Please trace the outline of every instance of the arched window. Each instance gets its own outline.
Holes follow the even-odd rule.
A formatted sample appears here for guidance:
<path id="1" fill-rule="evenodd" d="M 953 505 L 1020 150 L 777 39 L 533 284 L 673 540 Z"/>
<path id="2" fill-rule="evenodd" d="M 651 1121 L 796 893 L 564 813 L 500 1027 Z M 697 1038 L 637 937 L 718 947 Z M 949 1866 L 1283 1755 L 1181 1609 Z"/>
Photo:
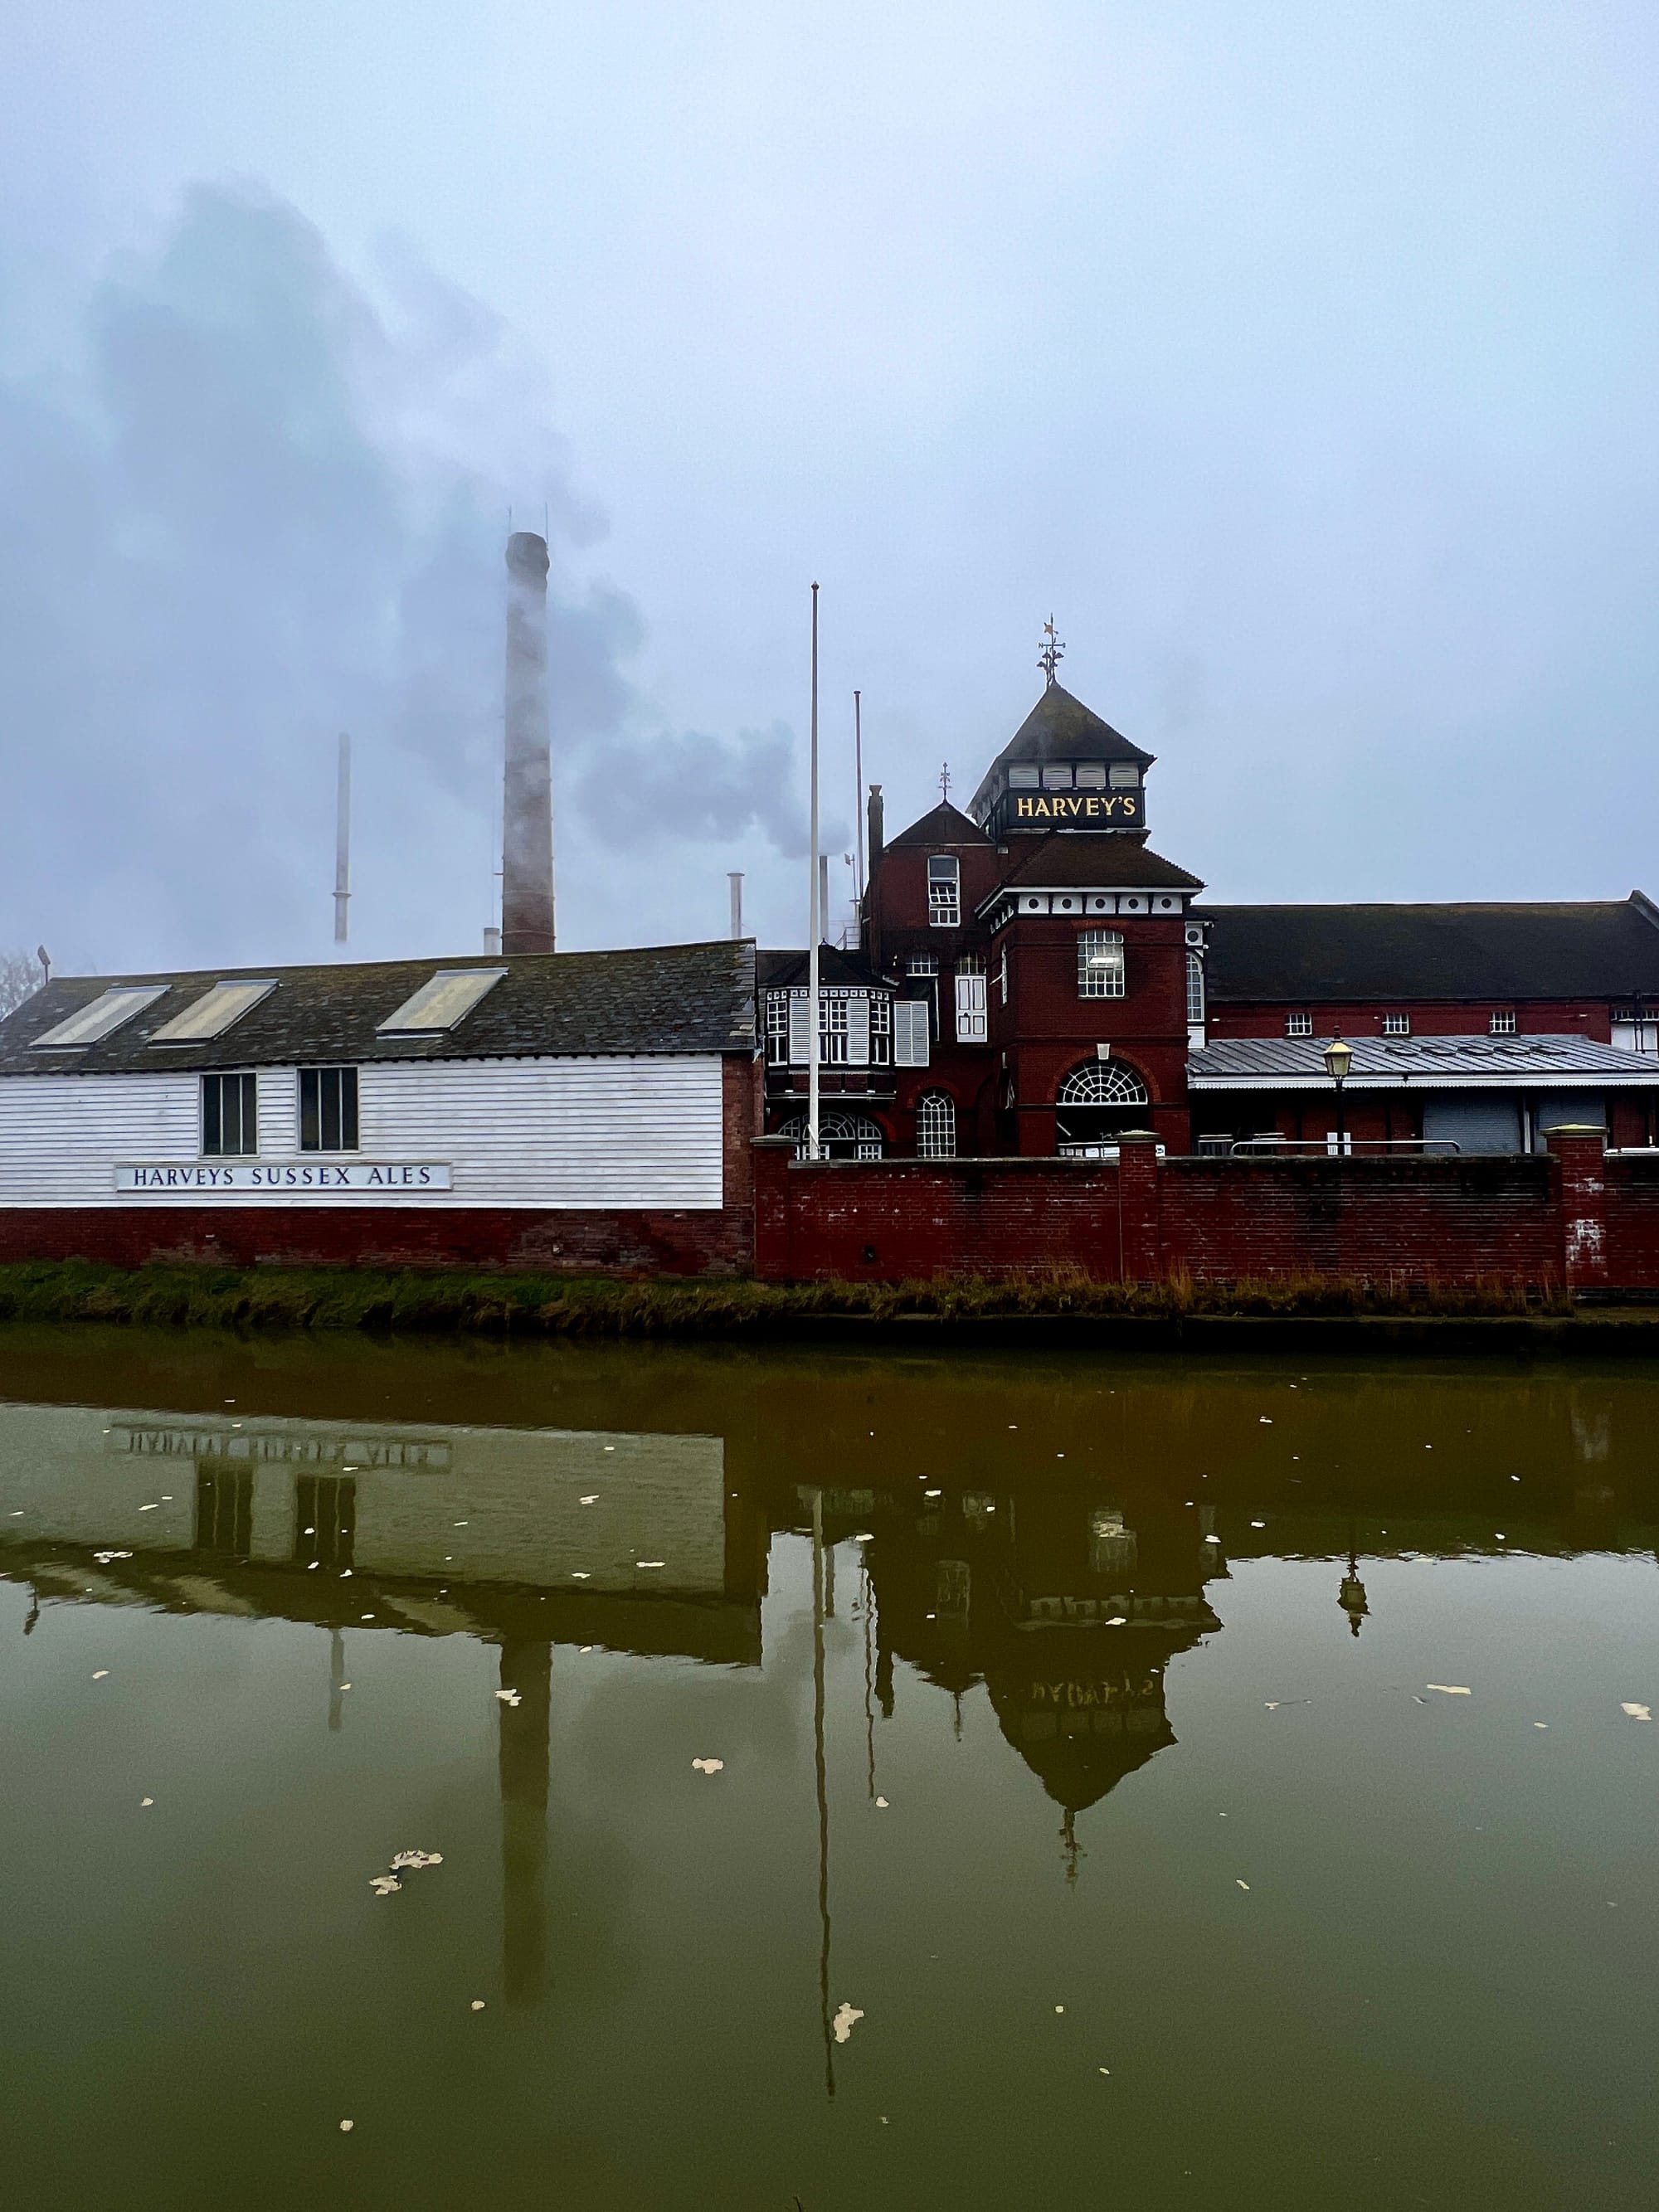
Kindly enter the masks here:
<path id="1" fill-rule="evenodd" d="M 1060 1157 L 1085 1158 L 1116 1158 L 1118 1133 L 1142 1121 L 1149 1099 L 1146 1084 L 1131 1067 L 1118 1060 L 1094 1060 L 1075 1067 L 1060 1084 L 1056 1098 L 1056 1150 Z"/>
<path id="2" fill-rule="evenodd" d="M 1200 953 L 1190 949 L 1187 955 L 1187 1018 L 1189 1024 L 1201 1025 L 1206 1018 L 1204 964 Z"/>
<path id="3" fill-rule="evenodd" d="M 1056 1096 L 1060 1105 L 1144 1105 L 1150 1103 L 1146 1085 L 1132 1070 L 1120 1060 L 1094 1060 L 1074 1068 L 1064 1079 Z"/>
<path id="4" fill-rule="evenodd" d="M 1121 932 L 1096 929 L 1080 932 L 1077 940 L 1078 992 L 1081 999 L 1118 999 L 1126 995 L 1124 939 Z"/>
<path id="5" fill-rule="evenodd" d="M 832 1159 L 880 1160 L 884 1155 L 885 1138 L 880 1125 L 871 1117 L 835 1109 L 819 1113 L 820 1156 Z M 807 1116 L 797 1114 L 780 1124 L 776 1134 L 794 1139 L 796 1158 L 805 1158 L 808 1154 Z"/>
<path id="6" fill-rule="evenodd" d="M 950 1095 L 939 1090 L 923 1093 L 917 1108 L 917 1156 L 926 1158 L 950 1158 L 957 1153 L 956 1108 Z"/>

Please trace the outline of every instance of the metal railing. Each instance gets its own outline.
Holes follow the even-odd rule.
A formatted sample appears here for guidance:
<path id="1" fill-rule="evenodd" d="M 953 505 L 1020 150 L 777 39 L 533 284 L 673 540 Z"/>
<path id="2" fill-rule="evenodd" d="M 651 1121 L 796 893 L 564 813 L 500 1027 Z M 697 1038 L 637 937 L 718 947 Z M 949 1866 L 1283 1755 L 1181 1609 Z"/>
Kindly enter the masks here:
<path id="1" fill-rule="evenodd" d="M 1226 1152 L 1228 1157 L 1273 1157 L 1291 1154 L 1334 1158 L 1401 1152 L 1428 1158 L 1460 1155 L 1462 1146 L 1455 1140 L 1441 1139 L 1361 1139 L 1346 1136 L 1340 1145 L 1334 1134 L 1325 1138 L 1287 1139 L 1273 1135 L 1231 1141 Z"/>

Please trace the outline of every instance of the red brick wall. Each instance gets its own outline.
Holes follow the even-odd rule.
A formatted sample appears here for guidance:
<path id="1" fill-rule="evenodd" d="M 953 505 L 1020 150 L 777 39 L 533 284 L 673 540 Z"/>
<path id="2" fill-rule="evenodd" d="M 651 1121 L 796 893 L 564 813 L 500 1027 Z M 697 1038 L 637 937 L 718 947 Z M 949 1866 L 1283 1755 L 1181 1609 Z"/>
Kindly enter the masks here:
<path id="1" fill-rule="evenodd" d="M 757 1272 L 767 1279 L 898 1280 L 940 1275 L 1031 1276 L 1073 1268 L 1096 1278 L 1148 1279 L 1183 1268 L 1198 1279 L 1222 1280 L 1301 1274 L 1466 1283 L 1488 1277 L 1559 1285 L 1565 1269 L 1560 1163 L 1550 1158 L 1168 1159 L 1154 1165 L 1147 1147 L 1133 1153 L 1121 1182 L 1115 1164 L 1031 1159 L 807 1165 L 767 1145 L 759 1151 Z M 1609 1279 L 1617 1285 L 1659 1284 L 1659 1162 L 1640 1177 L 1639 1228 L 1608 1232 Z M 1610 1222 L 1622 1213 L 1625 1181 L 1615 1176 L 1606 1201 Z"/>
<path id="2" fill-rule="evenodd" d="M 1410 1018 L 1413 1035 L 1486 1035 L 1493 1010 L 1515 1012 L 1516 1031 L 1524 1034 L 1568 1034 L 1612 1042 L 1607 1000 L 1482 1000 L 1358 1001 L 1321 1003 L 1296 1001 L 1295 1011 L 1311 1014 L 1315 1036 L 1328 1036 L 1335 1031 L 1351 1038 L 1381 1035 L 1382 1013 L 1406 1013 Z M 1207 1026 L 1212 1036 L 1283 1036 L 1289 1005 L 1285 1000 L 1249 1002 L 1222 1000 L 1211 1001 Z"/>

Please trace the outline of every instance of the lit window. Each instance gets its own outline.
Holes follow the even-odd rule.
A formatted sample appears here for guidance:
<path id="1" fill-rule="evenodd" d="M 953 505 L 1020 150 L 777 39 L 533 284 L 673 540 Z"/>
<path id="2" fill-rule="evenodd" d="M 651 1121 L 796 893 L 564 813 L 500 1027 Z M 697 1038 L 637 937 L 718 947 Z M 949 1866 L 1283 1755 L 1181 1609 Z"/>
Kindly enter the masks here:
<path id="1" fill-rule="evenodd" d="M 1287 1036 L 1295 1037 L 1312 1036 L 1313 1031 L 1313 1019 L 1310 1013 L 1293 1012 L 1286 1015 L 1285 1033 Z"/>
<path id="2" fill-rule="evenodd" d="M 956 1112 L 953 1099 L 944 1091 L 929 1091 L 922 1096 L 917 1109 L 917 1156 L 926 1158 L 946 1158 L 954 1157 L 957 1150 Z"/>
<path id="3" fill-rule="evenodd" d="M 1411 1033 L 1410 1016 L 1403 1013 L 1389 1013 L 1383 1015 L 1382 1022 L 1382 1034 L 1386 1036 L 1408 1036 Z"/>
<path id="4" fill-rule="evenodd" d="M 1080 932 L 1077 940 L 1078 989 L 1080 999 L 1115 999 L 1125 996 L 1125 966 L 1124 939 L 1120 933 L 1099 930 Z"/>
<path id="5" fill-rule="evenodd" d="M 153 1033 L 148 1042 L 153 1045 L 198 1042 L 217 1037 L 277 988 L 274 978 L 255 981 L 216 983 L 204 995 Z"/>
<path id="6" fill-rule="evenodd" d="M 952 927 L 959 926 L 960 915 L 959 864 L 953 857 L 931 855 L 927 863 L 929 921 L 933 927 Z"/>
<path id="7" fill-rule="evenodd" d="M 74 1048 L 101 1041 L 166 994 L 167 985 L 113 987 L 34 1040 L 34 1048 Z"/>
<path id="8" fill-rule="evenodd" d="M 301 1152 L 351 1152 L 358 1149 L 358 1073 L 356 1067 L 303 1068 L 300 1072 L 300 1141 Z"/>
<path id="9" fill-rule="evenodd" d="M 211 1157 L 247 1156 L 258 1153 L 257 1078 L 251 1073 L 207 1073 L 201 1078 L 203 1154 Z"/>
<path id="10" fill-rule="evenodd" d="M 1493 1010 L 1489 1016 L 1489 1033 L 1492 1035 L 1514 1035 L 1516 1030 L 1516 1016 L 1513 1010 Z"/>
<path id="11" fill-rule="evenodd" d="M 454 1029 L 507 972 L 504 968 L 439 970 L 377 1027 L 381 1033 L 439 1032 Z"/>
<path id="12" fill-rule="evenodd" d="M 1187 1018 L 1189 1024 L 1200 1025 L 1205 1019 L 1204 969 L 1202 957 L 1196 950 L 1189 950 L 1187 956 Z"/>

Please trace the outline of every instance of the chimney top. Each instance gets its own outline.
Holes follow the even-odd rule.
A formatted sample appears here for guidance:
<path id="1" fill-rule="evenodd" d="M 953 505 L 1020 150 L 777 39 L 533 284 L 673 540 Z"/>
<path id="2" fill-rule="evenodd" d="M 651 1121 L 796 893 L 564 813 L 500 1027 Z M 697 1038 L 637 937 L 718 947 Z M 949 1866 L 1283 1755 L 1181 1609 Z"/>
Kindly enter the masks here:
<path id="1" fill-rule="evenodd" d="M 550 557 L 545 538 L 536 533 L 519 532 L 512 533 L 507 541 L 506 556 L 509 571 L 526 582 L 537 586 L 544 586 L 550 569 Z"/>

